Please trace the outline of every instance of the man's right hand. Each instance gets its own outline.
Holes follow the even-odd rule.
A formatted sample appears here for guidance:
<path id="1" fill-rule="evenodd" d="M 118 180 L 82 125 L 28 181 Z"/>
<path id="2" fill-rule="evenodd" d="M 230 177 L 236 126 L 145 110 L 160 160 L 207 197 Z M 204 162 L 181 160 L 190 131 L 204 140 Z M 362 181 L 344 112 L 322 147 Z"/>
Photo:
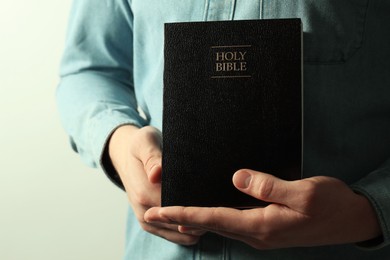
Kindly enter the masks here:
<path id="1" fill-rule="evenodd" d="M 175 243 L 186 245 L 191 245 L 196 244 L 203 233 L 202 231 L 197 231 L 192 234 L 183 234 L 178 231 L 178 226 L 172 224 L 146 223 L 144 219 L 145 212 L 150 208 L 160 206 L 161 202 L 161 154 L 162 136 L 160 131 L 155 128 L 149 126 L 141 128 L 129 125 L 125 125 L 118 128 L 111 137 L 109 144 L 109 156 L 125 187 L 130 204 L 141 226 L 145 231 L 164 238 Z"/>

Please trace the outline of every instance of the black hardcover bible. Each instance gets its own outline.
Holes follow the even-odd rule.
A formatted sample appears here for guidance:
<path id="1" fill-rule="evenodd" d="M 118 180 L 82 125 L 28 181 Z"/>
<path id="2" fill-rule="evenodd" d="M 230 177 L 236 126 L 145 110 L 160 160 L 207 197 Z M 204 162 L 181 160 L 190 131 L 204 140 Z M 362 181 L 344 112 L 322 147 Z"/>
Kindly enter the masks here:
<path id="1" fill-rule="evenodd" d="M 162 206 L 220 206 L 241 208 L 262 206 L 266 203 L 239 192 L 232 184 L 232 176 L 235 171 L 244 168 L 265 172 L 286 180 L 301 179 L 302 158 L 302 28 L 300 19 L 278 19 L 276 20 L 258 20 L 203 22 L 171 23 L 165 24 L 163 113 Z"/>

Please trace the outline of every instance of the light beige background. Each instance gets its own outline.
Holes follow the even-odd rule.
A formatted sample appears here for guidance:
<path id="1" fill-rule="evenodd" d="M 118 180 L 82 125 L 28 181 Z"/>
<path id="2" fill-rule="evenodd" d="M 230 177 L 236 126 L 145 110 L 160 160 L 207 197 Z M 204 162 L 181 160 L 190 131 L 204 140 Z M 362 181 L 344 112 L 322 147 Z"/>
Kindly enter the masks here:
<path id="1" fill-rule="evenodd" d="M 58 80 L 58 66 L 62 50 L 71 0 L 29 0 L 9 1 L 1 0 L 0 5 L 0 259 L 5 260 L 101 260 L 122 259 L 127 205 L 125 194 L 111 184 L 101 171 L 90 169 L 83 165 L 77 155 L 72 152 L 68 144 L 66 135 L 60 125 L 55 103 L 55 91 Z"/>

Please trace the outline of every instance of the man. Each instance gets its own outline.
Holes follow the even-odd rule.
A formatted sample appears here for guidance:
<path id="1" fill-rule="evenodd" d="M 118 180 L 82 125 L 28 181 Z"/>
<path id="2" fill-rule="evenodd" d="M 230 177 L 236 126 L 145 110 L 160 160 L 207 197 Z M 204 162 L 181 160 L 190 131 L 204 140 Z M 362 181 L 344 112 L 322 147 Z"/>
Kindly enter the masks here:
<path id="1" fill-rule="evenodd" d="M 70 135 L 73 147 L 90 166 L 101 165 L 111 180 L 126 190 L 130 203 L 126 259 L 186 259 L 190 258 L 211 259 L 229 258 L 246 259 L 385 259 L 390 256 L 390 169 L 390 33 L 390 3 L 384 0 L 371 1 L 367 0 L 334 1 L 326 0 L 208 0 L 202 1 L 180 0 L 113 0 L 99 1 L 86 0 L 74 2 L 61 72 L 62 79 L 57 93 L 59 108 L 65 128 Z M 158 208 L 160 201 L 162 100 L 163 44 L 163 23 L 167 22 L 213 20 L 286 18 L 300 17 L 304 26 L 304 80 L 305 84 L 304 179 L 287 183 L 268 174 L 246 169 L 234 173 L 233 183 L 240 191 L 271 203 L 268 207 L 243 211 L 225 208 Z M 359 246 L 373 250 L 362 251 Z"/>

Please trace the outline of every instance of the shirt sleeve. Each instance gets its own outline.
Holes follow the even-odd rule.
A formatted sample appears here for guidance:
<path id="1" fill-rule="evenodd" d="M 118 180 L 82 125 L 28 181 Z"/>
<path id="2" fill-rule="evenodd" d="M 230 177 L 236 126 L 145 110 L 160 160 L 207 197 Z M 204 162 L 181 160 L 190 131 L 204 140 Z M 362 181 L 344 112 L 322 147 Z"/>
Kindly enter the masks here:
<path id="1" fill-rule="evenodd" d="M 360 243 L 359 246 L 368 249 L 378 249 L 390 245 L 390 158 L 380 167 L 362 179 L 352 185 L 352 189 L 356 192 L 361 194 L 367 197 L 373 206 L 377 214 L 378 219 L 380 223 L 383 237 L 369 241 L 365 243 Z"/>
<path id="2" fill-rule="evenodd" d="M 105 146 L 112 132 L 121 125 L 130 124 L 141 127 L 147 124 L 146 120 L 141 117 L 138 112 L 133 83 L 133 27 L 132 23 L 133 17 L 130 7 L 126 0 L 74 0 L 71 11 L 63 58 L 61 63 L 60 72 L 61 79 L 56 94 L 58 108 L 63 126 L 68 134 L 73 149 L 80 154 L 83 161 L 90 166 L 95 167 L 101 166 L 111 180 L 120 187 L 123 187 L 114 169 L 105 155 Z"/>

